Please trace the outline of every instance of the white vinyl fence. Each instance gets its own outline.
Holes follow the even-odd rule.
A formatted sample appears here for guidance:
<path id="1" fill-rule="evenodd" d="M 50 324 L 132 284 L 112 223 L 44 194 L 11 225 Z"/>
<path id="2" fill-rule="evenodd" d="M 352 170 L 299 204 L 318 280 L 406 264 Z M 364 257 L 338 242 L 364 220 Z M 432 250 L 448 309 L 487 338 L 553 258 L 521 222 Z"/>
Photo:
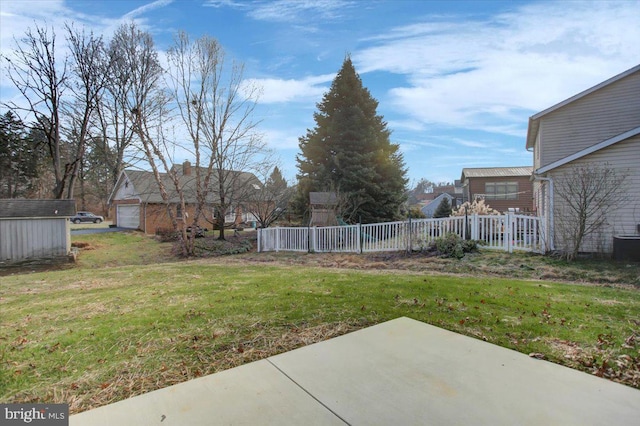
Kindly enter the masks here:
<path id="1" fill-rule="evenodd" d="M 546 251 L 541 227 L 544 222 L 538 217 L 513 214 L 504 215 L 472 215 L 465 217 L 454 217 L 435 219 L 416 219 L 400 222 L 324 227 L 281 227 L 258 229 L 258 251 L 343 252 L 372 252 L 412 250 L 419 250 L 427 247 L 430 242 L 449 233 L 454 233 L 462 237 L 485 242 L 485 248 L 509 251 L 518 250 L 542 253 Z"/>

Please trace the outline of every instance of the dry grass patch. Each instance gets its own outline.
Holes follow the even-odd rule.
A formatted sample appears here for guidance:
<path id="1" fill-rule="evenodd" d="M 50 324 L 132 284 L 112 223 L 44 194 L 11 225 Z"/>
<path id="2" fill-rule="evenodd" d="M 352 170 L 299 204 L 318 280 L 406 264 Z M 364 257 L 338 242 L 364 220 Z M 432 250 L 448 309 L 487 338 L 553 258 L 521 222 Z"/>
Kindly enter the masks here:
<path id="1" fill-rule="evenodd" d="M 183 334 L 142 342 L 131 340 L 112 350 L 132 353 L 129 357 L 115 364 L 100 358 L 78 376 L 65 378 L 51 384 L 43 394 L 43 389 L 23 390 L 13 395 L 8 401 L 24 403 L 46 401 L 54 403 L 69 403 L 71 413 L 77 413 L 213 373 L 231 368 L 335 337 L 361 328 L 367 324 L 340 322 L 330 324 L 290 326 L 284 329 L 253 325 L 254 333 L 243 338 L 234 337 L 230 342 L 224 338 L 234 333 L 228 329 L 215 329 L 211 333 Z M 34 370 L 38 367 L 31 363 L 14 364 L 13 375 L 29 374 L 26 370 Z M 27 342 L 14 342 L 15 348 Z M 60 350 L 59 345 L 49 351 Z M 62 368 L 64 373 L 73 373 Z"/>

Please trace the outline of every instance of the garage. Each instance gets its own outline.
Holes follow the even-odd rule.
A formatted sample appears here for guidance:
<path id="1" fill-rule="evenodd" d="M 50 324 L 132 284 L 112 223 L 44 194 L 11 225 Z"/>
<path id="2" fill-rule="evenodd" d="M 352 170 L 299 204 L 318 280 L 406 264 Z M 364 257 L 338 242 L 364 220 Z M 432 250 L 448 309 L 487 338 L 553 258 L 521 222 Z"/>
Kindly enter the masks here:
<path id="1" fill-rule="evenodd" d="M 117 226 L 119 227 L 137 229 L 140 227 L 140 205 L 117 205 Z"/>

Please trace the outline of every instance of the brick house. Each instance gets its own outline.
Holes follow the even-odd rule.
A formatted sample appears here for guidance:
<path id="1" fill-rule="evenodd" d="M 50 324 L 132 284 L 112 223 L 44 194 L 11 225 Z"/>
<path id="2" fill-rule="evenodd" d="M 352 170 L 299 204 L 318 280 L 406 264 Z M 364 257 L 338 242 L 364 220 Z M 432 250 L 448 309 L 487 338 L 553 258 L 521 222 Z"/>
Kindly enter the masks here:
<path id="1" fill-rule="evenodd" d="M 516 167 L 474 168 L 463 168 L 461 178 L 463 189 L 463 200 L 472 202 L 477 199 L 484 199 L 486 204 L 502 213 L 513 211 L 524 213 L 533 212 L 533 185 L 531 179 L 533 167 L 529 166 Z"/>
<path id="2" fill-rule="evenodd" d="M 146 233 L 154 233 L 160 229 L 171 229 L 173 225 L 167 209 L 172 209 L 174 215 L 180 223 L 191 225 L 190 217 L 194 217 L 196 202 L 196 179 L 193 172 L 193 168 L 189 162 L 185 162 L 181 165 L 174 165 L 172 171 L 177 174 L 185 199 L 185 208 L 183 209 L 171 177 L 164 172 L 159 175 L 168 193 L 168 201 L 163 199 L 153 173 L 149 171 L 133 170 L 127 169 L 122 172 L 109 199 L 110 213 L 116 226 L 141 230 Z M 243 212 L 243 207 L 251 198 L 251 192 L 261 190 L 262 184 L 251 172 L 229 172 L 231 189 L 227 190 L 227 199 L 232 201 L 232 206 L 225 214 L 225 223 L 231 225 L 256 220 L 252 214 Z M 211 228 L 218 200 L 216 191 L 211 190 L 208 196 L 207 205 L 198 225 L 204 228 Z M 212 178 L 210 188 L 215 188 L 218 182 Z"/>

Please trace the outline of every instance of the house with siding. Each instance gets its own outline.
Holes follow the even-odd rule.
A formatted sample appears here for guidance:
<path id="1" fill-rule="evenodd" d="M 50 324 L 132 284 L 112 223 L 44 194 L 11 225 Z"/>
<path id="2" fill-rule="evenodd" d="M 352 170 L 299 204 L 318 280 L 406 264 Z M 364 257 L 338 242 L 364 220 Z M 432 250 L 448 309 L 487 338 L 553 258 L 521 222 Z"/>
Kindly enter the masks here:
<path id="1" fill-rule="evenodd" d="M 474 200 L 481 199 L 485 200 L 485 204 L 502 213 L 512 212 L 529 213 L 533 212 L 533 186 L 531 180 L 532 166 L 521 166 L 519 167 L 468 168 L 462 170 L 461 179 L 463 190 L 463 201 L 473 202 Z"/>
<path id="2" fill-rule="evenodd" d="M 169 208 L 180 224 L 191 225 L 190 217 L 194 217 L 196 205 L 196 179 L 194 169 L 186 160 L 182 165 L 174 165 L 171 172 L 177 175 L 180 187 L 185 199 L 185 207 L 183 208 L 172 178 L 167 173 L 160 173 L 160 178 L 167 193 L 167 200 L 163 198 L 154 174 L 150 171 L 125 169 L 121 174 L 109 199 L 110 217 L 114 218 L 114 224 L 120 227 L 135 229 L 152 234 L 162 230 L 173 229 Z M 260 190 L 262 184 L 252 173 L 244 172 L 226 171 L 227 185 L 226 201 L 231 203 L 231 207 L 225 214 L 225 223 L 230 225 L 256 220 L 255 216 L 243 211 L 243 206 L 252 201 L 251 193 Z M 202 218 L 197 224 L 203 228 L 211 227 L 216 213 L 216 206 L 219 201 L 216 190 L 217 180 L 212 177 L 210 188 Z"/>
<path id="3" fill-rule="evenodd" d="M 76 214 L 75 200 L 9 199 L 1 199 L 0 204 L 0 264 L 42 259 L 64 258 L 71 253 L 70 228 L 69 218 Z"/>
<path id="4" fill-rule="evenodd" d="M 462 204 L 461 199 L 456 197 L 456 194 L 452 194 L 445 192 L 443 192 L 438 194 L 433 200 L 430 200 L 423 204 L 420 210 L 427 218 L 433 218 L 435 212 L 445 198 L 448 200 L 453 210 L 461 204 Z"/>
<path id="5" fill-rule="evenodd" d="M 640 223 L 640 64 L 534 115 L 529 118 L 526 146 L 533 154 L 534 207 L 544 219 L 548 249 L 567 250 L 569 244 L 559 231 L 563 213 L 568 207 L 557 193 L 557 183 L 579 166 L 599 165 L 612 169 L 619 175 L 625 177 L 623 202 L 614 206 L 608 215 L 606 222 L 582 244 L 580 252 L 612 253 L 613 236 L 635 234 Z"/>

